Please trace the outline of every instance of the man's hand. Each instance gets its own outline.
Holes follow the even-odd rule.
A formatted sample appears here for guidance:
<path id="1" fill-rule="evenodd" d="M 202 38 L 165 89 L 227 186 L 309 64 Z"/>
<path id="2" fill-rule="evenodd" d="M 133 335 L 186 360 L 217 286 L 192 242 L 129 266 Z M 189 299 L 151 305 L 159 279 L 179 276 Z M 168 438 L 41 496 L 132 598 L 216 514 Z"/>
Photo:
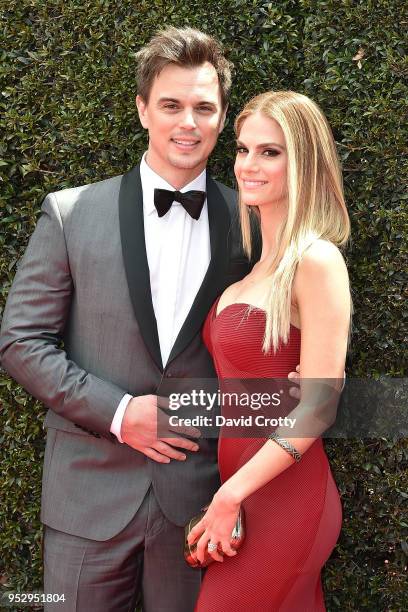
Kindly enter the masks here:
<path id="1" fill-rule="evenodd" d="M 177 450 L 176 447 L 196 452 L 200 448 L 194 441 L 178 436 L 157 438 L 158 422 L 167 422 L 167 416 L 159 409 L 157 395 L 146 395 L 132 398 L 127 405 L 123 418 L 121 428 L 121 436 L 123 441 L 136 450 L 140 451 L 148 457 L 160 463 L 169 463 L 172 458 L 183 462 L 186 458 L 186 454 Z M 193 427 L 180 426 L 172 428 L 167 424 L 167 430 L 197 438 L 200 436 L 200 431 Z M 163 425 L 159 428 L 163 430 Z"/>
<path id="2" fill-rule="evenodd" d="M 300 365 L 296 365 L 296 371 L 294 372 L 290 372 L 288 375 L 289 380 L 291 380 L 296 386 L 290 387 L 289 392 L 290 395 L 295 398 L 298 399 L 301 397 L 299 385 L 300 385 L 300 372 L 299 374 L 300 369 Z"/>
<path id="3" fill-rule="evenodd" d="M 292 381 L 296 386 L 289 388 L 289 394 L 293 397 L 300 400 L 301 395 L 300 390 L 300 365 L 296 365 L 296 372 L 290 372 L 288 375 L 288 379 Z M 341 388 L 340 393 L 344 390 L 346 379 L 346 372 L 344 371 L 343 379 L 343 383 Z"/>

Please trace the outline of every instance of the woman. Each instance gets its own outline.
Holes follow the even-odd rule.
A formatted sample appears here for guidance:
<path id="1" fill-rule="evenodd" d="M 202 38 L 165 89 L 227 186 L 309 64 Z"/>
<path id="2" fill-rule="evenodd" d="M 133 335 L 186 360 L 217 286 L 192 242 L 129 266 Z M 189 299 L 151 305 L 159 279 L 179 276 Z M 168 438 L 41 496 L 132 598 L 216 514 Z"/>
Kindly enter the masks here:
<path id="1" fill-rule="evenodd" d="M 264 612 L 325 611 L 320 572 L 336 544 L 341 526 L 341 504 L 324 449 L 315 417 L 317 407 L 304 399 L 308 393 L 307 380 L 323 379 L 338 390 L 342 381 L 348 340 L 351 306 L 347 269 L 338 247 L 345 244 L 349 235 L 349 221 L 343 197 L 341 175 L 334 141 L 326 120 L 317 105 L 303 95 L 288 91 L 264 93 L 251 100 L 236 119 L 237 150 L 235 170 L 240 196 L 240 213 L 244 246 L 247 253 L 251 253 L 250 214 L 257 214 L 262 236 L 262 256 L 248 276 L 226 289 L 210 311 L 204 329 L 204 340 L 213 356 L 221 386 L 224 379 L 283 378 L 300 362 L 301 398 L 299 405 L 289 414 L 297 417 L 297 437 L 279 426 L 276 431 L 282 438 L 229 438 L 221 432 L 219 446 L 219 463 L 222 485 L 214 497 L 203 519 L 190 533 L 190 544 L 198 539 L 197 558 L 202 562 L 207 550 L 219 563 L 212 563 L 206 572 L 196 609 L 200 612 L 246 612 L 252 608 Z M 237 554 L 230 546 L 230 537 L 241 503 L 245 509 L 247 537 Z"/>

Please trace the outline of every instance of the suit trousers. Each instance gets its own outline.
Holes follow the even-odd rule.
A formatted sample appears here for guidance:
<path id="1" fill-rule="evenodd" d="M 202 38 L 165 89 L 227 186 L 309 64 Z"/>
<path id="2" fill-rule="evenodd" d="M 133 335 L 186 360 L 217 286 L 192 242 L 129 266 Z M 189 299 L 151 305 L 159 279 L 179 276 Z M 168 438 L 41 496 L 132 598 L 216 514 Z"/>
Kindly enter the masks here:
<path id="1" fill-rule="evenodd" d="M 45 525 L 43 554 L 44 568 L 44 594 L 64 595 L 65 602 L 45 603 L 44 612 L 134 612 L 138 603 L 142 603 L 143 612 L 193 612 L 200 588 L 202 574 L 200 570 L 190 568 L 185 561 L 183 555 L 184 529 L 173 524 L 164 516 L 150 487 L 136 515 L 120 533 L 106 541 L 96 541 L 61 532 Z"/>

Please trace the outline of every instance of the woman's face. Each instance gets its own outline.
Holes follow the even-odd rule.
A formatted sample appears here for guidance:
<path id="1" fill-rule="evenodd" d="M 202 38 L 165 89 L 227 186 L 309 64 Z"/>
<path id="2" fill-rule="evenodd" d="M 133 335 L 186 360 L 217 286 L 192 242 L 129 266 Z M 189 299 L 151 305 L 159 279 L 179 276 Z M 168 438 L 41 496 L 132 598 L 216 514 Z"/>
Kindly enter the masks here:
<path id="1" fill-rule="evenodd" d="M 246 205 L 255 205 L 261 207 L 269 205 L 287 204 L 287 153 L 283 131 L 277 122 L 257 112 L 246 118 L 243 123 L 237 141 L 237 154 L 234 169 L 242 201 Z"/>

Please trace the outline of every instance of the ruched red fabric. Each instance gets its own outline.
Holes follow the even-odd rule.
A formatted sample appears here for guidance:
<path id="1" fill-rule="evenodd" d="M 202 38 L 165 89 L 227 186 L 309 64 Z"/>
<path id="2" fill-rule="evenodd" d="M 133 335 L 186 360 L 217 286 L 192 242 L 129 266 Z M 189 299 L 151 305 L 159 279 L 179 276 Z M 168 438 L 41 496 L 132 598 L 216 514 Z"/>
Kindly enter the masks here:
<path id="1" fill-rule="evenodd" d="M 338 491 L 332 475 L 322 441 L 318 439 L 303 456 L 300 462 L 294 464 L 244 500 L 247 533 L 245 543 L 234 558 L 224 558 L 224 563 L 213 562 L 206 571 L 196 608 L 196 612 L 317 612 L 325 611 L 321 579 L 321 569 L 331 554 L 339 536 L 342 519 L 342 510 Z M 240 303 L 231 304 L 216 315 L 218 300 L 213 306 L 206 320 L 203 333 L 205 342 L 214 360 L 221 387 L 224 379 L 285 378 L 300 363 L 301 331 L 291 325 L 288 343 L 281 345 L 276 353 L 264 354 L 262 348 L 265 320 L 265 311 Z M 219 443 L 219 465 L 221 480 L 225 481 L 256 453 L 265 442 L 265 438 L 228 438 L 221 429 Z"/>

